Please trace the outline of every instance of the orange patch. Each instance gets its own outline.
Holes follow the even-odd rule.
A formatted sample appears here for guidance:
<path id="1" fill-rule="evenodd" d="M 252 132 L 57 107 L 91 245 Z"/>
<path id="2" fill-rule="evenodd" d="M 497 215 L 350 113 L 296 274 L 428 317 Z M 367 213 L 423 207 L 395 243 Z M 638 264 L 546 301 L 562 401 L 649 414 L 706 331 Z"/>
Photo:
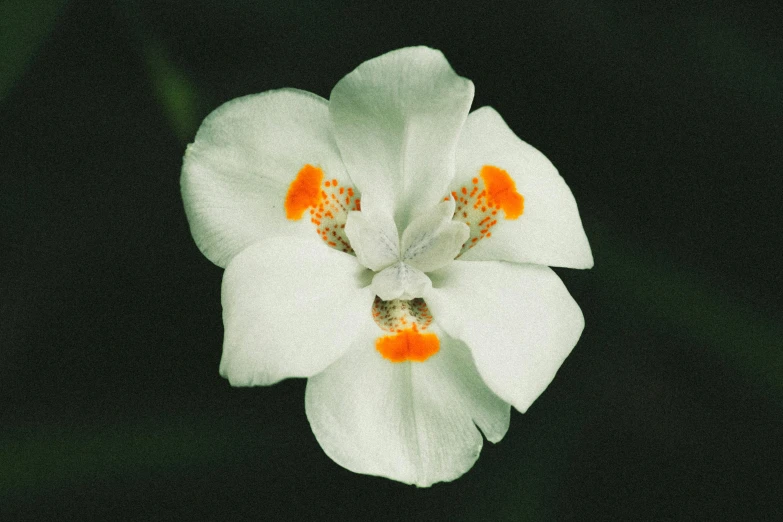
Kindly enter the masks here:
<path id="1" fill-rule="evenodd" d="M 433 333 L 420 333 L 414 324 L 413 328 L 402 330 L 393 335 L 380 337 L 376 341 L 376 350 L 385 358 L 395 363 L 408 361 L 421 362 L 425 361 L 430 357 L 439 351 L 440 345 L 439 339 L 437 335 Z"/>
<path id="2" fill-rule="evenodd" d="M 290 185 L 286 196 L 284 205 L 287 219 L 292 220 L 297 220 L 301 219 L 307 209 L 318 205 L 322 196 L 320 187 L 323 177 L 323 172 L 320 168 L 307 164 L 299 172 L 294 180 Z"/>
<path id="3" fill-rule="evenodd" d="M 484 182 L 487 190 L 487 197 L 490 203 L 504 211 L 506 219 L 516 219 L 521 216 L 524 211 L 524 197 L 517 192 L 514 180 L 510 176 L 505 170 L 489 165 L 485 165 L 481 170 L 480 175 Z"/>

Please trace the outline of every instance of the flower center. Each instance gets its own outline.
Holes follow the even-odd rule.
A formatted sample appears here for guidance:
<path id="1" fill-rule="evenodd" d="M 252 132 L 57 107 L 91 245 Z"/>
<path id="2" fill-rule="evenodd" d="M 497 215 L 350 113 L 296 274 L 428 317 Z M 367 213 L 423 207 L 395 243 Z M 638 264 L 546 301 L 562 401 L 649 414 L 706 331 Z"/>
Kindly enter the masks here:
<path id="1" fill-rule="evenodd" d="M 351 210 L 360 210 L 360 199 L 353 187 L 341 186 L 336 179 L 323 181 L 324 173 L 320 168 L 307 164 L 300 170 L 288 189 L 284 204 L 286 216 L 289 220 L 300 220 L 308 209 L 311 217 L 311 221 L 316 227 L 317 233 L 328 246 L 353 255 L 353 250 L 344 230 L 348 214 Z"/>
<path id="2" fill-rule="evenodd" d="M 376 297 L 373 306 L 372 314 L 375 321 L 382 329 L 391 334 L 377 338 L 375 344 L 376 350 L 385 358 L 392 362 L 423 362 L 439 351 L 440 343 L 438 336 L 430 332 L 423 332 L 432 324 L 432 317 L 423 299 L 418 298 L 410 300 L 396 300 L 384 301 Z"/>
<path id="3" fill-rule="evenodd" d="M 498 222 L 497 213 L 502 210 L 506 220 L 516 220 L 524 213 L 524 197 L 517 192 L 515 183 L 507 171 L 491 165 L 484 165 L 481 170 L 479 176 L 472 179 L 470 184 L 452 192 L 451 195 L 456 202 L 454 220 L 463 222 L 470 227 L 470 234 L 457 257 L 476 245 L 480 239 L 491 236 L 491 230 Z"/>

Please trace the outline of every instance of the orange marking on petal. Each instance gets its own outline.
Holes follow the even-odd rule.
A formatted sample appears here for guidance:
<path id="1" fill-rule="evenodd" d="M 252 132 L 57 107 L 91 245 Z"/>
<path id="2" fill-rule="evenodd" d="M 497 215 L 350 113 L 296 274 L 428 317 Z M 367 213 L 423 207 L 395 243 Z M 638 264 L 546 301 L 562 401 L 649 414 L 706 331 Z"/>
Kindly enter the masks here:
<path id="1" fill-rule="evenodd" d="M 486 186 L 490 203 L 500 208 L 504 211 L 506 219 L 517 219 L 524 211 L 524 197 L 517 192 L 515 183 L 508 172 L 497 167 L 489 165 L 484 165 L 481 170 L 480 175 Z"/>
<path id="2" fill-rule="evenodd" d="M 321 196 L 321 192 L 320 187 L 323 176 L 323 172 L 320 168 L 307 164 L 298 173 L 296 177 L 289 187 L 286 196 L 284 204 L 287 219 L 292 220 L 297 220 L 301 218 L 306 210 L 319 204 Z"/>
<path id="3" fill-rule="evenodd" d="M 416 327 L 404 330 L 398 332 L 394 335 L 381 337 L 376 340 L 376 350 L 385 358 L 393 362 L 403 362 L 408 361 L 423 362 L 439 351 L 440 343 L 438 336 L 433 333 L 420 333 Z"/>

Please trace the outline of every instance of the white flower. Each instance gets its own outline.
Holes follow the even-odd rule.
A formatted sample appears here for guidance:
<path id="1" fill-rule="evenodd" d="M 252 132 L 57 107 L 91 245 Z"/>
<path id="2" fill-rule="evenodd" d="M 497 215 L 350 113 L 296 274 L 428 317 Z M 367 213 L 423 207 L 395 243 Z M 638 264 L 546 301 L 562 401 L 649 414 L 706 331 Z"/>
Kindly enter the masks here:
<path id="1" fill-rule="evenodd" d="M 290 88 L 230 100 L 207 117 L 186 152 L 181 183 L 186 212 L 195 241 L 206 257 L 225 269 L 222 291 L 225 337 L 220 372 L 235 386 L 269 385 L 289 377 L 308 377 L 305 409 L 316 439 L 334 461 L 350 470 L 423 486 L 455 479 L 472 467 L 482 447 L 481 433 L 495 443 L 507 433 L 511 405 L 523 413 L 550 382 L 580 336 L 584 323 L 581 311 L 550 266 L 589 268 L 594 263 L 571 192 L 550 162 L 534 148 L 518 139 L 494 110 L 486 106 L 469 114 L 474 84 L 456 75 L 439 51 L 420 47 L 397 50 L 366 62 L 336 84 L 329 100 Z"/>

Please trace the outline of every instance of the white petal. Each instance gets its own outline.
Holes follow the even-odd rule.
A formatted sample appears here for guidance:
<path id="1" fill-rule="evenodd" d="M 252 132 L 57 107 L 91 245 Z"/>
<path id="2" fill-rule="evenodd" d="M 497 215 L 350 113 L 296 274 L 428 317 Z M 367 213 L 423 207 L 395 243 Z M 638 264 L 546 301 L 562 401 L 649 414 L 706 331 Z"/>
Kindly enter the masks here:
<path id="1" fill-rule="evenodd" d="M 469 352 L 463 344 L 439 332 L 441 350 L 423 363 L 390 363 L 373 348 L 374 338 L 382 333 L 377 327 L 360 337 L 348 353 L 322 373 L 309 379 L 306 392 L 306 412 L 315 436 L 324 450 L 335 462 L 354 472 L 382 476 L 406 483 L 427 486 L 437 482 L 454 480 L 470 469 L 478 457 L 482 446 L 482 438 L 476 426 L 481 428 L 488 440 L 496 443 L 506 434 L 509 422 L 509 407 L 488 389 L 477 373 Z"/>
<path id="2" fill-rule="evenodd" d="M 543 154 L 517 137 L 508 127 L 497 112 L 488 106 L 470 113 L 463 130 L 457 151 L 457 173 L 450 190 L 457 190 L 476 176 L 484 165 L 491 165 L 507 171 L 514 181 L 518 192 L 524 197 L 524 214 L 515 220 L 500 220 L 492 230 L 492 236 L 480 241 L 460 258 L 464 260 L 499 260 L 576 268 L 589 268 L 593 266 L 593 259 L 573 195 L 555 168 Z"/>
<path id="3" fill-rule="evenodd" d="M 453 260 L 460 251 L 463 244 L 470 234 L 469 227 L 463 223 L 452 220 L 454 214 L 455 202 L 451 199 L 440 203 L 415 219 L 404 231 L 401 244 L 402 260 L 424 272 L 428 272 L 442 267 Z"/>
<path id="4" fill-rule="evenodd" d="M 556 274 L 547 267 L 536 265 L 522 265 L 498 262 L 470 262 L 458 260 L 441 270 L 432 274 L 433 289 L 424 297 L 436 323 L 452 336 L 465 342 L 471 350 L 479 372 L 487 384 L 497 395 L 523 413 L 550 383 L 561 364 L 578 341 L 584 326 L 584 320 L 580 309 Z"/>
<path id="5" fill-rule="evenodd" d="M 371 287 L 374 293 L 384 301 L 388 301 L 396 299 L 409 300 L 423 296 L 431 288 L 432 284 L 428 276 L 416 268 L 402 262 L 398 262 L 393 265 L 386 268 L 380 272 L 376 273 L 372 280 Z"/>
<path id="6" fill-rule="evenodd" d="M 305 164 L 321 167 L 328 179 L 337 179 L 341 183 L 349 183 L 332 134 L 327 101 L 304 91 L 285 89 L 238 98 L 222 105 L 205 119 L 185 155 L 181 180 L 183 200 L 194 239 L 205 256 L 218 265 L 225 266 L 233 256 L 250 244 L 272 236 L 314 234 L 310 220 L 293 221 L 286 219 L 284 203 L 288 187 Z"/>
<path id="7" fill-rule="evenodd" d="M 305 377 L 318 373 L 344 353 L 356 336 L 371 310 L 374 297 L 367 285 L 367 272 L 353 256 L 330 248 L 318 239 L 274 238 L 250 246 L 234 257 L 225 271 L 222 289 L 223 316 L 225 335 L 220 371 L 234 386 L 268 385 L 288 377 Z"/>
<path id="8" fill-rule="evenodd" d="M 399 234 L 392 218 L 381 211 L 368 216 L 368 211 L 351 211 L 348 215 L 345 227 L 345 232 L 360 263 L 371 270 L 380 271 L 399 260 Z"/>
<path id="9" fill-rule="evenodd" d="M 331 93 L 329 109 L 338 145 L 351 178 L 362 194 L 362 209 L 381 207 L 395 218 L 399 230 L 403 230 L 419 209 L 431 207 L 443 198 L 454 173 L 454 157 L 457 140 L 473 98 L 472 82 L 456 75 L 441 52 L 423 46 L 397 50 L 365 62 L 339 82 Z"/>

